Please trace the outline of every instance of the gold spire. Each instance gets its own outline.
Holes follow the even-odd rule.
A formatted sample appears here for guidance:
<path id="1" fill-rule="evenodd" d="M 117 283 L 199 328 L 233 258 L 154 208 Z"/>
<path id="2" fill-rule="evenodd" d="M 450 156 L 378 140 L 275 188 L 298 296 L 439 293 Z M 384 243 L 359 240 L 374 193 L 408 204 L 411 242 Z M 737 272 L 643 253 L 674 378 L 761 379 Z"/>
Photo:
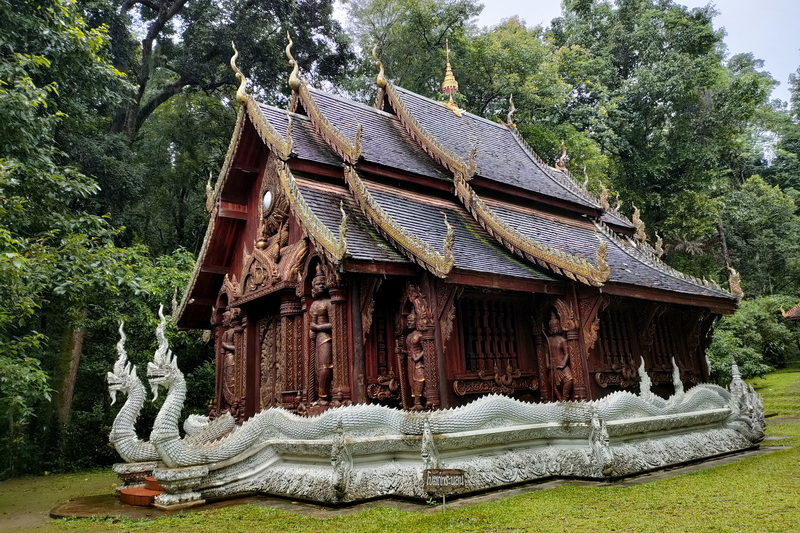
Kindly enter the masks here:
<path id="1" fill-rule="evenodd" d="M 461 116 L 462 112 L 463 112 L 454 101 L 452 95 L 457 92 L 459 89 L 458 83 L 452 71 L 450 59 L 449 39 L 446 43 L 446 70 L 444 79 L 441 87 L 443 92 L 449 96 L 448 100 L 444 105 L 458 116 Z"/>

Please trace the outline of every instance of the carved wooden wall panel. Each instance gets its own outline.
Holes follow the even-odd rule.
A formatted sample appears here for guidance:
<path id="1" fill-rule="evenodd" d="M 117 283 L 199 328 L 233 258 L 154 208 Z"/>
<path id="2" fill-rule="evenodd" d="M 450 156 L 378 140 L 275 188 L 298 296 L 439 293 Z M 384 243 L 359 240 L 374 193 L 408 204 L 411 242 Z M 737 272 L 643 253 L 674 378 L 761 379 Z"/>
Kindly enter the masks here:
<path id="1" fill-rule="evenodd" d="M 601 387 L 630 388 L 638 386 L 638 369 L 641 353 L 636 332 L 636 308 L 626 307 L 615 301 L 605 310 L 600 313 L 600 327 L 598 339 L 598 346 L 600 358 L 597 366 L 592 369 L 596 383 Z"/>
<path id="2" fill-rule="evenodd" d="M 369 282 L 362 285 L 362 290 L 375 286 L 373 297 L 368 300 L 362 291 L 362 310 L 370 306 L 374 306 L 374 310 L 371 314 L 369 330 L 366 335 L 365 351 L 366 395 L 371 401 L 394 407 L 401 407 L 401 381 L 405 374 L 400 369 L 396 344 L 404 339 L 395 337 L 396 326 L 394 321 L 401 319 L 399 311 L 402 287 L 390 281 L 384 283 L 375 283 Z M 375 306 L 377 300 L 380 304 Z"/>
<path id="3" fill-rule="evenodd" d="M 282 406 L 281 394 L 284 389 L 284 377 L 282 365 L 282 341 L 280 333 L 280 318 L 273 315 L 262 318 L 259 323 L 261 381 L 260 394 L 260 409 Z"/>
<path id="4" fill-rule="evenodd" d="M 303 358 L 301 337 L 303 332 L 302 306 L 300 300 L 292 293 L 287 293 L 282 295 L 280 307 L 281 333 L 281 343 L 285 364 L 283 397 L 282 402 L 285 409 L 296 409 L 300 401 L 300 391 L 303 381 Z"/>
<path id="5" fill-rule="evenodd" d="M 531 392 L 539 389 L 537 375 L 535 350 L 529 324 L 526 320 L 530 313 L 525 297 L 510 298 L 496 293 L 464 293 L 455 305 L 455 318 L 460 334 L 460 361 L 449 360 L 456 365 L 452 391 L 458 396 L 485 393 L 496 393 L 511 394 L 517 392 Z"/>

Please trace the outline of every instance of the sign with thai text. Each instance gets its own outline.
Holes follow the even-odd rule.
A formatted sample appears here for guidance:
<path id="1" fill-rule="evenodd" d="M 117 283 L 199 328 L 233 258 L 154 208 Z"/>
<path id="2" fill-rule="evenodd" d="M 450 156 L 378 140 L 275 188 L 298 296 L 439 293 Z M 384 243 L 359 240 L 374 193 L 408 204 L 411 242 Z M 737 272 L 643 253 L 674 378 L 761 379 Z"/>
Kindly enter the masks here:
<path id="1" fill-rule="evenodd" d="M 423 472 L 423 483 L 425 492 L 443 494 L 456 492 L 465 487 L 465 478 L 464 471 L 459 469 L 428 469 Z"/>

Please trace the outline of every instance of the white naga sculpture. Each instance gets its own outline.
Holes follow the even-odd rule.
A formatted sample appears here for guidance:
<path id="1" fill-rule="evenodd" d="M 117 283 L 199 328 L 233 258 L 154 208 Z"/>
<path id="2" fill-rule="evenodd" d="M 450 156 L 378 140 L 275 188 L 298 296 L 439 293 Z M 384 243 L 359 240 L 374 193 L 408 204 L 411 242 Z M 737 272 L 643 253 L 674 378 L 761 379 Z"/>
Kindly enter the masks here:
<path id="1" fill-rule="evenodd" d="M 759 396 L 735 374 L 731 390 L 705 383 L 685 391 L 676 377 L 676 394 L 665 400 L 649 391 L 649 379 L 642 363 L 640 395 L 620 391 L 593 402 L 526 403 L 501 395 L 487 395 L 459 408 L 426 412 L 405 411 L 366 404 L 332 408 L 315 417 L 302 417 L 280 408 L 268 408 L 235 427 L 229 415 L 210 422 L 201 417 L 191 420 L 185 439 L 180 437 L 179 418 L 186 395 L 185 380 L 165 339 L 163 314 L 158 330 L 159 347 L 148 369 L 148 380 L 155 394 L 160 386 L 168 391 L 153 427 L 149 442 L 135 441 L 148 454 L 134 455 L 127 451 L 136 436 L 132 428 L 143 397 L 133 384 L 124 389 L 122 373 L 136 383 L 135 372 L 121 357 L 109 375 L 109 391 L 129 391 L 128 401 L 114 423 L 112 439 L 132 472 L 138 463 L 148 465 L 166 492 L 156 497 L 156 506 L 168 508 L 257 492 L 328 503 L 342 503 L 391 496 L 427 499 L 422 474 L 428 467 L 464 470 L 464 494 L 549 477 L 611 479 L 751 448 L 763 440 L 763 410 Z"/>

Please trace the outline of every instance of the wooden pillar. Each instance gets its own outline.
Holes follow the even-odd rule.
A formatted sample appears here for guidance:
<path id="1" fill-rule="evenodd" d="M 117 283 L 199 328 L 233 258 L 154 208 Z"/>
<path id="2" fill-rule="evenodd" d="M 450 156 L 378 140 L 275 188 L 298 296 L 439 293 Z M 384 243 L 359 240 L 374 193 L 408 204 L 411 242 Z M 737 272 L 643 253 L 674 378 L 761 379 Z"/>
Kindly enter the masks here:
<path id="1" fill-rule="evenodd" d="M 302 379 L 302 348 L 300 336 L 302 332 L 302 306 L 299 299 L 293 292 L 281 295 L 280 311 L 281 323 L 280 331 L 282 352 L 283 377 L 282 404 L 285 409 L 295 409 L 299 401 L 298 391 L 301 387 Z"/>
<path id="2" fill-rule="evenodd" d="M 352 398 L 355 403 L 366 403 L 366 388 L 367 384 L 366 377 L 364 340 L 365 336 L 363 329 L 361 302 L 362 295 L 361 294 L 362 287 L 358 284 L 354 283 L 350 295 L 350 312 L 352 328 L 352 359 L 353 363 L 352 376 L 353 389 L 352 392 Z"/>
<path id="3" fill-rule="evenodd" d="M 332 388 L 332 404 L 335 406 L 352 403 L 352 391 L 350 379 L 350 365 L 347 321 L 348 311 L 346 290 L 342 285 L 329 288 L 332 307 L 333 362 L 334 366 Z"/>

